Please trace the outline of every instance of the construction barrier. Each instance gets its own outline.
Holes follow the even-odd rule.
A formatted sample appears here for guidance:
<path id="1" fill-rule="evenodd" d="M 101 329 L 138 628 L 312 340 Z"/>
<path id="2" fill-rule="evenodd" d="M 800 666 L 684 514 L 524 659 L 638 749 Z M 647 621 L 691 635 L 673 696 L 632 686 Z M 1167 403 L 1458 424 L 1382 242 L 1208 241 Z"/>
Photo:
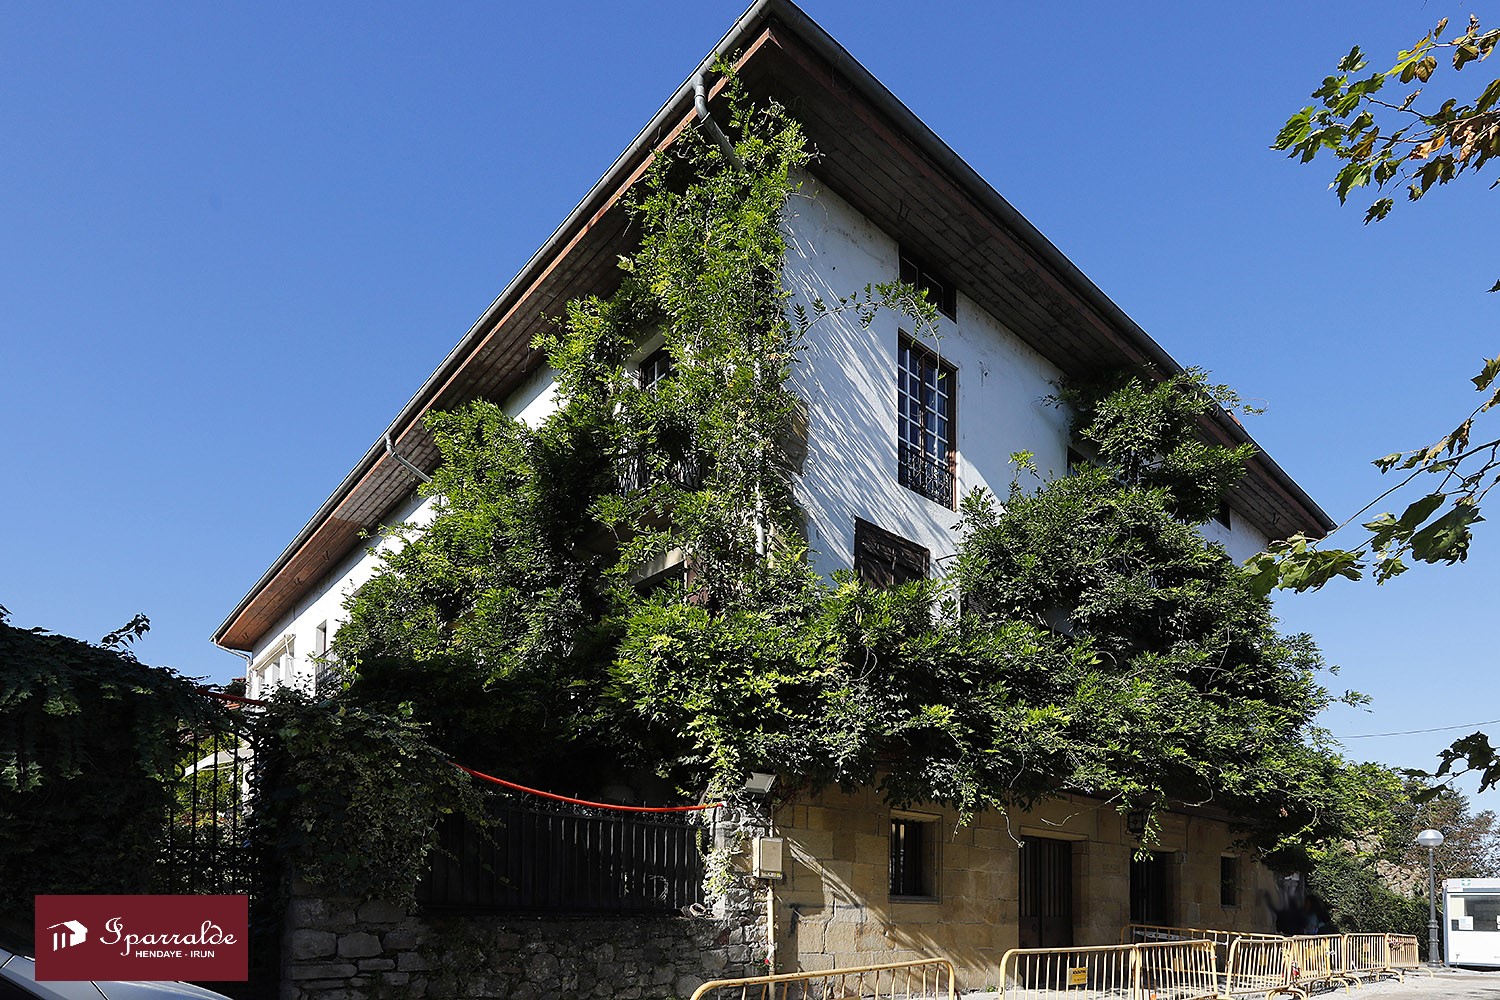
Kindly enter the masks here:
<path id="1" fill-rule="evenodd" d="M 1343 935 L 1300 935 L 1287 939 L 1286 945 L 1290 959 L 1293 985 L 1306 992 L 1314 984 L 1343 985 L 1347 993 L 1350 982 L 1358 983 L 1344 969 Z"/>
<path id="2" fill-rule="evenodd" d="M 1126 924 L 1122 931 L 1121 944 L 1131 944 L 1169 941 L 1208 940 L 1227 948 L 1233 941 L 1241 939 L 1264 940 L 1283 940 L 1283 935 L 1204 928 L 1198 928 L 1138 923 Z"/>
<path id="3" fill-rule="evenodd" d="M 1386 971 L 1396 975 L 1404 981 L 1404 972 L 1418 970 L 1420 966 L 1418 938 L 1414 935 L 1404 934 L 1388 934 L 1386 947 L 1387 963 Z"/>
<path id="4" fill-rule="evenodd" d="M 1217 955 L 1213 942 L 1206 940 L 1136 944 L 1138 976 L 1136 996 L 1144 1000 L 1210 1000 L 1219 996 Z"/>
<path id="5" fill-rule="evenodd" d="M 1386 973 L 1389 963 L 1387 953 L 1387 934 L 1356 933 L 1343 935 L 1343 969 L 1346 974 L 1356 979 L 1375 979 Z"/>
<path id="6" fill-rule="evenodd" d="M 1307 994 L 1299 987 L 1293 985 L 1293 969 L 1288 941 L 1284 938 L 1261 935 L 1254 937 L 1245 937 L 1231 943 L 1224 975 L 1222 993 L 1225 997 L 1290 995 L 1301 998 Z"/>
<path id="7" fill-rule="evenodd" d="M 818 997 L 824 1000 L 890 1000 L 894 998 L 920 998 L 956 1000 L 956 988 L 953 964 L 945 959 L 929 959 L 896 963 L 705 982 L 692 995 L 691 1000 L 703 1000 L 711 996 L 719 1000 L 784 1000 Z"/>
<path id="8" fill-rule="evenodd" d="M 1284 940 L 1281 935 L 1214 929 L 1138 923 L 1130 923 L 1122 929 L 1121 944 L 1142 944 L 1154 942 L 1203 940 L 1213 943 L 1218 965 L 1221 975 L 1229 968 L 1231 947 L 1236 940 L 1278 941 Z"/>
<path id="9" fill-rule="evenodd" d="M 1134 1000 L 1139 997 L 1139 945 L 1116 945 L 1059 949 L 1011 949 L 1001 959 L 1001 1000 L 1050 1000 L 1057 995 L 1065 993 L 1069 1000 Z"/>

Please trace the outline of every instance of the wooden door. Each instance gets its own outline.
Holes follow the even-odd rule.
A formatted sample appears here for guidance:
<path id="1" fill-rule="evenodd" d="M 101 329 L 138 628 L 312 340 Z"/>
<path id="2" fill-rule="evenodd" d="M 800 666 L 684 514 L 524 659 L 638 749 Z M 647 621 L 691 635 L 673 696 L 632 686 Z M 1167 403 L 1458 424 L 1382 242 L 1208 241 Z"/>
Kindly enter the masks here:
<path id="1" fill-rule="evenodd" d="M 1023 948 L 1063 948 L 1073 946 L 1073 901 L 1072 842 L 1036 837 L 1027 837 L 1020 852 L 1019 907 L 1019 946 Z"/>

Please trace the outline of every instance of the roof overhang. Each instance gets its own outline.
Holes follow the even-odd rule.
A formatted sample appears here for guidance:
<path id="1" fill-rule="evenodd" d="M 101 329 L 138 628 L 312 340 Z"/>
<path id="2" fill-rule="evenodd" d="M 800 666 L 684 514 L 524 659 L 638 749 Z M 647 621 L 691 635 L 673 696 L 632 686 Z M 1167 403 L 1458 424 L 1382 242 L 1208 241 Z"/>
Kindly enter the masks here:
<path id="1" fill-rule="evenodd" d="M 1012 206 L 842 47 L 789 0 L 758 0 L 737 22 L 473 325 L 214 634 L 215 644 L 246 651 L 280 622 L 301 596 L 331 573 L 415 488 L 414 476 L 388 452 L 387 440 L 404 459 L 429 472 L 440 460 L 435 443 L 422 425 L 425 415 L 479 398 L 504 399 L 545 362 L 530 343 L 573 297 L 585 292 L 609 293 L 618 282 L 617 259 L 632 248 L 622 197 L 640 179 L 654 155 L 694 123 L 693 78 L 728 58 L 752 94 L 776 98 L 793 110 L 819 154 L 811 172 L 869 218 L 922 256 L 1067 376 L 1133 364 L 1167 375 L 1183 369 Z M 1261 452 L 1234 493 L 1231 504 L 1272 538 L 1302 532 L 1319 537 L 1334 523 L 1270 457 Z M 1224 444 L 1250 442 L 1249 434 L 1229 415 L 1221 412 L 1203 424 L 1208 438 Z"/>

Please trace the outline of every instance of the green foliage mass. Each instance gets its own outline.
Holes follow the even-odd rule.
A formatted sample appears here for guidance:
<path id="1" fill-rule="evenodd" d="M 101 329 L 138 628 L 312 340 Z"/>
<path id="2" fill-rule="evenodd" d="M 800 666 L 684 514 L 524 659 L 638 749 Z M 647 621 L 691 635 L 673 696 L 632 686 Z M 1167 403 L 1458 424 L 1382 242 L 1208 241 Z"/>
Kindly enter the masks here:
<path id="1" fill-rule="evenodd" d="M 1307 637 L 1280 637 L 1267 604 L 1225 554 L 1196 531 L 1241 472 L 1249 451 L 1203 445 L 1196 430 L 1208 408 L 1234 402 L 1196 373 L 1169 380 L 1124 377 L 1069 391 L 1079 437 L 1101 468 L 1011 493 L 1002 508 L 981 494 L 967 499 L 955 574 L 878 591 L 844 572 L 828 582 L 808 569 L 793 486 L 800 403 L 790 387 L 804 332 L 831 314 L 898 309 L 913 330 L 934 331 L 933 307 L 911 287 L 879 286 L 810 310 L 790 306 L 782 281 L 782 209 L 808 156 L 799 127 L 778 107 L 752 108 L 733 83 L 730 128 L 743 169 L 692 134 L 655 161 L 632 205 L 641 248 L 622 261 L 619 291 L 570 303 L 559 327 L 538 341 L 555 373 L 558 409 L 531 428 L 484 400 L 430 419 L 444 461 L 424 491 L 436 500 L 436 519 L 420 530 L 400 529 L 379 573 L 352 598 L 334 652 L 353 671 L 349 699 L 383 709 L 404 704 L 431 726 L 431 740 L 477 768 L 579 789 L 633 771 L 656 770 L 688 790 L 733 788 L 748 769 L 780 771 L 786 784 L 876 784 L 893 802 L 933 801 L 972 811 L 1025 805 L 1066 790 L 1089 792 L 1125 808 L 1158 809 L 1170 802 L 1210 803 L 1256 819 L 1255 839 L 1272 850 L 1368 826 L 1380 790 L 1334 754 L 1311 721 L 1330 696 L 1313 679 L 1320 659 Z M 659 341 L 673 364 L 657 382 L 643 385 L 635 366 Z"/>
<path id="2" fill-rule="evenodd" d="M 340 897 L 378 898 L 400 905 L 411 905 L 440 817 L 460 810 L 478 817 L 477 795 L 470 782 L 427 744 L 423 725 L 398 714 L 375 713 L 355 705 L 330 706 L 310 701 L 299 693 L 283 689 L 272 698 L 257 725 L 258 738 L 253 781 L 255 794 L 254 836 L 284 877 L 303 881 L 315 889 Z"/>
<path id="3" fill-rule="evenodd" d="M 1437 879 L 1500 877 L 1500 825 L 1493 810 L 1474 811 L 1467 797 L 1456 790 L 1444 788 L 1429 798 L 1421 781 L 1408 777 L 1394 801 L 1389 821 L 1376 846 L 1377 857 L 1389 869 L 1385 880 L 1399 891 L 1418 890 L 1425 896 L 1428 874 L 1428 851 L 1415 842 L 1416 834 L 1425 829 L 1437 829 L 1445 835 L 1444 843 L 1432 856 Z"/>
<path id="4" fill-rule="evenodd" d="M 1392 804 L 1383 827 L 1366 841 L 1310 852 L 1305 870 L 1308 888 L 1320 902 L 1333 929 L 1343 933 L 1388 932 L 1416 934 L 1424 957 L 1427 947 L 1429 852 L 1414 841 L 1418 831 L 1430 828 L 1443 832 L 1446 841 L 1431 855 L 1437 885 L 1450 878 L 1489 878 L 1500 874 L 1500 832 L 1496 828 L 1496 815 L 1490 811 L 1473 812 L 1466 795 L 1446 788 L 1431 797 L 1422 781 L 1388 772 L 1381 783 Z"/>
<path id="5" fill-rule="evenodd" d="M 169 812 L 185 747 L 190 753 L 195 728 L 229 727 L 221 706 L 199 692 L 196 683 L 170 670 L 141 664 L 129 651 L 127 643 L 149 627 L 142 617 L 97 645 L 35 629 L 13 627 L 0 608 L 0 914 L 28 920 L 34 894 L 156 892 Z"/>
<path id="6" fill-rule="evenodd" d="M 1423 955 L 1427 948 L 1428 907 L 1424 887 L 1421 896 L 1399 894 L 1382 880 L 1370 858 L 1355 851 L 1336 849 L 1314 852 L 1307 873 L 1307 888 L 1325 905 L 1333 926 L 1329 933 L 1402 933 L 1416 935 Z"/>

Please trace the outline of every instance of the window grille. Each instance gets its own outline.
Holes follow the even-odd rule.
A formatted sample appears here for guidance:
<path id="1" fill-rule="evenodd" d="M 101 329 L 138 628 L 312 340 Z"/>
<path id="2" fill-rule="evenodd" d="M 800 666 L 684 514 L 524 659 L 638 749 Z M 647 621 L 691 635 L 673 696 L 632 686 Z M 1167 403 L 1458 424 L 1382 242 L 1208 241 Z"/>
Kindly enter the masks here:
<path id="1" fill-rule="evenodd" d="M 919 291 L 926 292 L 928 302 L 950 319 L 956 319 L 956 295 L 953 285 L 945 278 L 938 275 L 924 263 L 902 249 L 899 253 L 899 278 L 903 283 L 911 285 Z"/>
<path id="2" fill-rule="evenodd" d="M 933 821 L 892 816 L 890 823 L 890 895 L 894 897 L 935 897 L 933 853 L 936 844 L 932 834 L 935 825 Z"/>
<path id="3" fill-rule="evenodd" d="M 903 336 L 899 348 L 898 383 L 898 472 L 901 485 L 951 509 L 955 506 L 954 437 L 956 410 L 956 370 L 931 352 Z"/>

